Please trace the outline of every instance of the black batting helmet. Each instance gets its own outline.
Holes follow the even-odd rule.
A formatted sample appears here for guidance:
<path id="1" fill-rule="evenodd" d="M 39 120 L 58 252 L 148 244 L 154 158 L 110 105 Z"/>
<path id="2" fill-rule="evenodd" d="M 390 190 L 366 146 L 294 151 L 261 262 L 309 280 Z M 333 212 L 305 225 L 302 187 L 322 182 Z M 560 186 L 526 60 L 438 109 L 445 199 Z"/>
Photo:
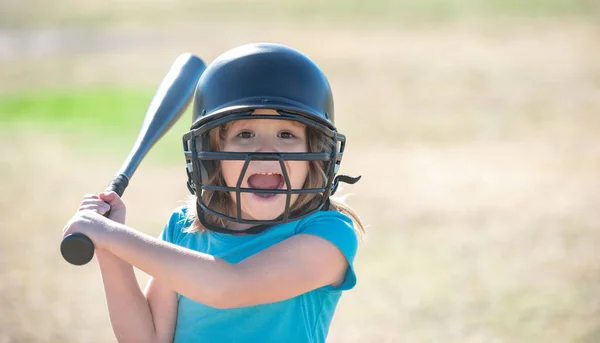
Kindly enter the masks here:
<path id="1" fill-rule="evenodd" d="M 188 178 L 188 189 L 197 196 L 197 210 L 200 221 L 207 228 L 218 232 L 241 233 L 209 223 L 204 215 L 209 214 L 227 220 L 257 225 L 243 232 L 248 233 L 259 233 L 271 225 L 299 219 L 329 206 L 329 196 L 335 192 L 339 181 L 353 183 L 359 180 L 341 175 L 336 177 L 345 146 L 345 136 L 337 131 L 334 122 L 334 108 L 331 88 L 323 71 L 307 56 L 292 48 L 276 44 L 263 43 L 244 45 L 230 50 L 215 59 L 205 70 L 198 82 L 194 100 L 192 126 L 183 138 Z M 211 151 L 209 144 L 210 130 L 232 121 L 241 119 L 259 119 L 292 120 L 300 122 L 331 139 L 334 145 L 327 151 L 313 151 L 305 153 L 240 153 Z M 256 192 L 261 190 L 250 188 L 218 186 L 206 184 L 216 170 L 217 162 L 223 160 L 243 160 L 245 163 L 238 181 L 239 185 L 251 160 L 271 160 L 280 162 L 287 189 L 272 190 L 270 193 L 287 195 L 286 207 L 282 215 L 274 220 L 247 220 L 242 218 L 239 195 L 243 192 Z M 322 161 L 326 181 L 320 188 L 308 189 L 291 189 L 284 161 Z M 237 193 L 237 216 L 230 216 L 211 208 L 202 201 L 201 192 L 208 190 Z M 290 213 L 290 196 L 299 193 L 313 193 L 320 198 L 317 206 L 299 213 Z M 253 114 L 254 109 L 275 109 L 279 115 L 261 115 Z"/>

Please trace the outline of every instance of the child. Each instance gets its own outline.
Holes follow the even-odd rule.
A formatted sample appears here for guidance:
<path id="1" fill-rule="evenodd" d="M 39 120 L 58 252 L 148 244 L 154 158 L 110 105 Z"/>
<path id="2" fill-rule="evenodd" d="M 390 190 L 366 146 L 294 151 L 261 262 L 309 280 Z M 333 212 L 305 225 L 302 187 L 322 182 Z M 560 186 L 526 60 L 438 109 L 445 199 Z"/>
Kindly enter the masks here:
<path id="1" fill-rule="evenodd" d="M 340 182 L 355 183 L 358 179 L 336 174 L 345 148 L 345 137 L 335 129 L 332 94 L 324 73 L 308 57 L 293 49 L 277 44 L 253 44 L 235 48 L 218 57 L 205 71 L 198 83 L 195 96 L 191 130 L 183 136 L 191 203 L 173 212 L 159 240 L 125 226 L 125 205 L 114 192 L 85 196 L 78 211 L 65 228 L 63 236 L 77 232 L 85 233 L 94 243 L 102 274 L 112 326 L 119 342 L 325 342 L 330 324 L 342 291 L 352 289 L 356 282 L 353 264 L 359 235 L 364 231 L 358 218 L 351 209 L 330 198 Z M 138 285 L 132 266 L 138 267 L 152 277 L 144 292 Z M 110 220 L 101 216 L 111 208 Z"/>

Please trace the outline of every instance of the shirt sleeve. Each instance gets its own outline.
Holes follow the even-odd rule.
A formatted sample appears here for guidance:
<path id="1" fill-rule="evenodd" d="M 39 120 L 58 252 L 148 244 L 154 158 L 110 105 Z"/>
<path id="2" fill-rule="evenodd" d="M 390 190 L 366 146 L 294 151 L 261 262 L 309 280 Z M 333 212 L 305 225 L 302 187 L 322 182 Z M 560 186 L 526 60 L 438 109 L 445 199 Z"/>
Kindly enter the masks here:
<path id="1" fill-rule="evenodd" d="M 181 238 L 185 234 L 183 230 L 187 227 L 186 224 L 188 220 L 187 218 L 186 207 L 179 207 L 172 212 L 168 221 L 160 235 L 160 239 L 169 243 L 178 244 Z"/>
<path id="2" fill-rule="evenodd" d="M 318 236 L 332 243 L 341 251 L 348 261 L 348 266 L 343 283 L 336 287 L 329 285 L 322 288 L 325 291 L 343 291 L 352 289 L 355 285 L 357 280 L 353 264 L 356 255 L 358 244 L 358 240 L 352 220 L 347 215 L 334 211 L 319 212 L 309 218 L 306 222 L 299 226 L 297 234 L 310 234 Z"/>

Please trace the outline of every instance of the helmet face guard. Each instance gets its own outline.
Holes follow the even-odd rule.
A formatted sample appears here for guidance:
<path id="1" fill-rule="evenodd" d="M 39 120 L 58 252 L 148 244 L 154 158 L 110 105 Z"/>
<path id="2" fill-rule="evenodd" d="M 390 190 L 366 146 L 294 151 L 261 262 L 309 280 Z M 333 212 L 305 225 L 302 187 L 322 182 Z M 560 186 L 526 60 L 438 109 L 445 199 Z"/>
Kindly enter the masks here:
<path id="1" fill-rule="evenodd" d="M 183 138 L 188 178 L 188 187 L 191 193 L 197 195 L 197 215 L 202 224 L 209 229 L 224 233 L 240 232 L 210 224 L 206 216 L 208 214 L 227 221 L 258 225 L 248 230 L 241 232 L 250 233 L 260 232 L 270 226 L 300 219 L 329 206 L 329 196 L 335 192 L 338 182 L 335 176 L 339 168 L 345 147 L 346 140 L 344 135 L 302 114 L 278 110 L 279 115 L 255 115 L 250 111 L 228 113 L 186 133 Z M 334 142 L 331 151 L 262 153 L 248 152 L 214 152 L 215 147 L 210 147 L 210 134 L 211 130 L 227 123 L 244 119 L 294 120 L 314 129 L 320 134 L 328 137 Z M 243 219 L 242 210 L 241 193 L 286 194 L 285 206 L 282 214 L 276 219 L 269 220 Z M 251 161 L 279 161 L 284 182 L 284 189 L 241 188 L 242 184 Z M 292 189 L 285 161 L 293 161 L 322 162 L 325 178 L 321 187 Z M 220 172 L 219 166 L 220 161 L 245 161 L 235 186 L 227 186 L 211 185 L 209 181 L 215 179 L 215 174 Z M 235 216 L 229 215 L 213 208 L 204 202 L 201 195 L 204 191 L 224 192 L 228 195 L 235 193 Z M 293 194 L 312 194 L 319 200 L 311 207 L 292 213 L 291 209 L 293 205 L 291 199 Z"/>

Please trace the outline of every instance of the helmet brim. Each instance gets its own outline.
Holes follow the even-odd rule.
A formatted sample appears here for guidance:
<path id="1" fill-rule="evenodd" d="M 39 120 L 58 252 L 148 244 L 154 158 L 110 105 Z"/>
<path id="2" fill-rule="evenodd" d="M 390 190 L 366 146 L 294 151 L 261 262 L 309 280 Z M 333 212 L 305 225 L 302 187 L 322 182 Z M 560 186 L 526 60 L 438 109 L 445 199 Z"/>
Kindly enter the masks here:
<path id="1" fill-rule="evenodd" d="M 195 129 L 207 123 L 220 118 L 227 114 L 231 113 L 247 111 L 258 109 L 270 109 L 293 113 L 301 115 L 330 129 L 337 132 L 336 127 L 326 118 L 322 118 L 323 114 L 317 112 L 313 109 L 300 103 L 286 99 L 270 97 L 256 97 L 254 98 L 241 99 L 237 101 L 228 103 L 227 105 L 204 115 L 191 126 L 191 129 Z M 326 112 L 325 116 L 329 115 Z"/>

